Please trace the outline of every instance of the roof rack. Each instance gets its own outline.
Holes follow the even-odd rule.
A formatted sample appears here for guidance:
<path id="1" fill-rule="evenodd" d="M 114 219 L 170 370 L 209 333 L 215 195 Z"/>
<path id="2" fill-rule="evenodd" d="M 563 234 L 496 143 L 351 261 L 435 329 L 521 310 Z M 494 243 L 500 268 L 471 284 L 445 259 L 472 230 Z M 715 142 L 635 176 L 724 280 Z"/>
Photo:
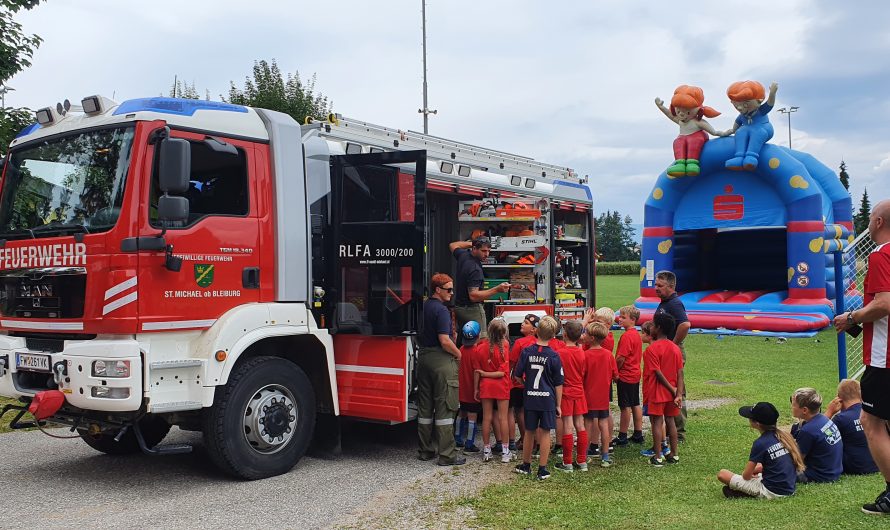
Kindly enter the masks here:
<path id="1" fill-rule="evenodd" d="M 330 139 L 356 143 L 387 150 L 426 150 L 429 158 L 499 174 L 516 175 L 525 177 L 558 179 L 583 182 L 570 168 L 538 162 L 531 158 L 463 143 L 409 130 L 394 129 L 332 114 L 327 121 L 311 123 L 303 127 L 309 129 L 319 129 L 321 135 Z"/>

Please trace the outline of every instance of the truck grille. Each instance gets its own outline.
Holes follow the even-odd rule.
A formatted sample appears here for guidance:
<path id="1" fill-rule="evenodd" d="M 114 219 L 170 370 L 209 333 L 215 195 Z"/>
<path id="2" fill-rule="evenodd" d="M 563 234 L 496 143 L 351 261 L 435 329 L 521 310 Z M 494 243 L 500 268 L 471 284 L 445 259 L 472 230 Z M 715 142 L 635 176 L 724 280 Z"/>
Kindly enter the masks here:
<path id="1" fill-rule="evenodd" d="M 47 268 L 25 269 L 0 273 L 0 313 L 6 317 L 51 319 L 56 318 L 79 318 L 83 316 L 86 285 L 86 269 L 81 267 L 53 267 Z"/>

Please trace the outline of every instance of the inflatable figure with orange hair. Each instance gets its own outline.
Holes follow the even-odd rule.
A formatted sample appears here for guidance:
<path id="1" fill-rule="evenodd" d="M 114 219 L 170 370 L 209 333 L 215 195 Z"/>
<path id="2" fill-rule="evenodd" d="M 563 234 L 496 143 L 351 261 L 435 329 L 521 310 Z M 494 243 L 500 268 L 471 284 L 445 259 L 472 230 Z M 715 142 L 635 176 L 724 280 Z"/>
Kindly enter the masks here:
<path id="1" fill-rule="evenodd" d="M 716 131 L 703 117 L 708 117 L 712 118 L 718 116 L 719 112 L 710 107 L 704 106 L 704 95 L 701 88 L 687 85 L 681 85 L 675 89 L 671 102 L 670 109 L 664 107 L 663 102 L 660 98 L 655 98 L 656 106 L 672 121 L 678 124 L 680 128 L 680 133 L 673 143 L 675 161 L 667 170 L 667 174 L 672 177 L 697 176 L 700 172 L 699 158 L 704 143 L 709 139 L 707 132 L 715 136 L 723 136 L 727 134 Z"/>
<path id="2" fill-rule="evenodd" d="M 772 138 L 774 131 L 767 115 L 775 104 L 775 98 L 778 86 L 775 82 L 770 85 L 767 101 L 763 102 L 765 94 L 763 85 L 755 81 L 740 81 L 732 84 L 727 90 L 727 94 L 736 110 L 740 112 L 730 133 L 735 133 L 735 150 L 734 157 L 726 161 L 725 167 L 732 170 L 755 171 L 758 165 L 760 150 L 767 141 Z"/>

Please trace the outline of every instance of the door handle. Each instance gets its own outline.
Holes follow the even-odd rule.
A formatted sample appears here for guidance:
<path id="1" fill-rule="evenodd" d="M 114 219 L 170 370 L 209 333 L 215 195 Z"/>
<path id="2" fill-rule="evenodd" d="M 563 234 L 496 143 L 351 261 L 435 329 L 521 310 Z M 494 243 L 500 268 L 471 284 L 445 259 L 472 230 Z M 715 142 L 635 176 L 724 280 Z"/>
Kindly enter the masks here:
<path id="1" fill-rule="evenodd" d="M 243 288 L 248 289 L 259 289 L 260 285 L 260 269 L 257 267 L 249 267 L 243 269 L 242 274 L 242 284 Z"/>

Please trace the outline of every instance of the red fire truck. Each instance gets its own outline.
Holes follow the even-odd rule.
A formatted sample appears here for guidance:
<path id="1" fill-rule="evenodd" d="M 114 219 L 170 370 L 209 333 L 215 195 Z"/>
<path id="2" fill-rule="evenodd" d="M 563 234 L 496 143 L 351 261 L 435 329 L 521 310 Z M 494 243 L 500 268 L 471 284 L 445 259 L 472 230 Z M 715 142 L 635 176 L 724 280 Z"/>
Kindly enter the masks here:
<path id="1" fill-rule="evenodd" d="M 572 317 L 590 303 L 594 288 L 591 192 L 569 169 L 444 139 L 331 116 L 326 121 L 301 125 L 283 113 L 216 102 L 162 98 L 134 99 L 120 104 L 94 95 L 75 108 L 67 104 L 38 110 L 36 123 L 22 131 L 10 146 L 0 187 L 0 395 L 19 400 L 2 411 L 13 415 L 12 427 L 34 426 L 35 419 L 65 426 L 101 452 L 165 454 L 189 451 L 189 446 L 161 444 L 171 427 L 201 432 L 212 461 L 229 474 L 250 480 L 288 472 L 302 457 L 314 435 L 331 431 L 340 416 L 395 424 L 413 420 L 415 338 L 431 272 L 453 270 L 447 243 L 483 232 L 493 237 L 493 258 L 483 266 L 493 282 L 514 279 L 518 289 L 486 304 L 489 313 L 516 319 L 531 310 Z"/>

